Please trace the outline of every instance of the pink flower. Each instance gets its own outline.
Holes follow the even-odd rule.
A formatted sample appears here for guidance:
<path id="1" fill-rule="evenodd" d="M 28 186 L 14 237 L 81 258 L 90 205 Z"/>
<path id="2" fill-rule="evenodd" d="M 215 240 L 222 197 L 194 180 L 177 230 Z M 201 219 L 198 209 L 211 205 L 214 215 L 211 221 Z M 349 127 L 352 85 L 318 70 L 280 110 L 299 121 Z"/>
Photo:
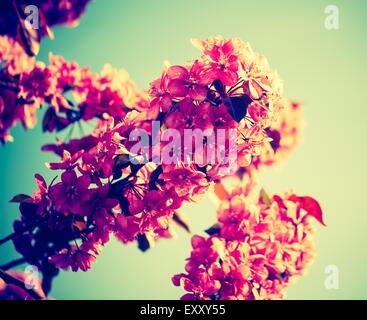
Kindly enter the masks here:
<path id="1" fill-rule="evenodd" d="M 139 227 L 139 217 L 133 216 L 126 216 L 122 214 L 118 215 L 117 214 L 116 220 L 115 235 L 118 239 L 124 243 L 126 243 L 134 241 L 139 233 L 140 228 Z"/>
<path id="2" fill-rule="evenodd" d="M 44 103 L 46 97 L 50 96 L 55 90 L 55 81 L 49 69 L 42 66 L 38 64 L 31 72 L 22 74 L 19 81 L 20 90 L 19 97 L 26 101 L 30 101 L 37 109 Z"/>
<path id="3" fill-rule="evenodd" d="M 48 197 L 48 188 L 45 180 L 40 174 L 36 174 L 35 177 L 36 182 L 38 187 L 33 193 L 33 202 L 37 204 L 38 204 L 37 213 L 42 216 L 45 214 L 47 209 L 51 202 L 49 198 Z"/>
<path id="4" fill-rule="evenodd" d="M 50 257 L 49 261 L 59 268 L 66 270 L 70 268 L 74 272 L 78 271 L 79 269 L 85 272 L 91 268 L 91 264 L 95 262 L 97 258 L 93 254 L 89 252 L 91 248 L 87 247 L 87 248 L 73 246 L 69 249 L 65 249 L 67 248 L 61 250 L 56 254 Z M 94 251 L 99 253 L 99 251 Z"/>
<path id="5" fill-rule="evenodd" d="M 179 275 L 175 276 L 172 280 L 174 284 L 179 286 L 182 285 L 186 291 L 193 293 L 189 295 L 185 295 L 180 299 L 187 300 L 209 300 L 210 296 L 215 296 L 221 288 L 221 283 L 217 280 L 211 279 L 207 272 L 202 270 L 198 270 L 192 274 L 190 278 L 188 278 L 183 275 Z"/>
<path id="6" fill-rule="evenodd" d="M 85 214 L 84 210 L 86 203 L 90 200 L 91 194 L 89 189 L 90 181 L 90 177 L 87 175 L 83 175 L 78 178 L 74 170 L 69 170 L 64 172 L 61 176 L 61 182 L 55 185 L 50 188 L 50 199 L 54 202 L 56 210 L 62 213 L 66 213 L 69 211 L 73 213 L 83 215 Z"/>
<path id="7" fill-rule="evenodd" d="M 182 66 L 171 66 L 167 71 L 167 76 L 169 77 L 168 90 L 173 97 L 184 97 L 189 96 L 192 100 L 202 101 L 206 98 L 208 89 L 203 85 L 200 84 L 203 68 L 197 60 L 192 64 L 189 70 Z"/>
<path id="8" fill-rule="evenodd" d="M 0 61 L 3 65 L 2 67 L 12 76 L 21 74 L 21 73 L 30 71 L 34 67 L 35 59 L 28 56 L 18 42 L 7 36 L 2 35 L 0 38 Z"/>
<path id="9" fill-rule="evenodd" d="M 199 195 L 203 194 L 209 186 L 209 183 L 204 173 L 196 170 L 194 168 L 187 166 L 183 167 L 178 167 L 174 168 L 170 167 L 166 167 L 165 171 L 158 178 L 165 181 L 164 189 L 168 189 L 173 188 L 179 197 L 187 198 L 194 198 Z"/>
<path id="10" fill-rule="evenodd" d="M 186 273 L 177 275 L 173 279 L 174 285 L 182 287 L 189 293 L 181 298 L 218 300 L 225 299 L 242 299 L 246 300 L 261 299 L 278 299 L 283 297 L 286 289 L 292 279 L 302 274 L 314 257 L 313 236 L 313 229 L 309 220 L 310 215 L 322 223 L 322 211 L 317 201 L 309 197 L 299 197 L 293 194 L 287 194 L 283 197 L 275 196 L 271 199 L 264 191 L 258 192 L 255 185 L 252 181 L 245 187 L 237 187 L 230 193 L 224 193 L 218 212 L 218 224 L 206 231 L 212 235 L 207 238 L 196 236 L 192 236 L 192 252 L 185 267 Z"/>
<path id="11" fill-rule="evenodd" d="M 208 112 L 209 104 L 201 104 L 197 107 L 190 98 L 186 98 L 178 104 L 177 111 L 170 112 L 165 119 L 165 123 L 168 128 L 172 128 L 177 129 L 183 132 L 184 129 L 199 129 L 204 130 L 211 127 L 210 117 Z"/>
<path id="12" fill-rule="evenodd" d="M 49 69 L 57 80 L 57 87 L 58 91 L 62 92 L 66 90 L 75 87 L 73 86 L 79 85 L 79 83 L 81 76 L 80 68 L 78 64 L 74 62 L 67 61 L 61 56 L 55 55 L 51 53 L 49 55 Z"/>
<path id="13" fill-rule="evenodd" d="M 150 83 L 150 89 L 149 93 L 152 98 L 150 105 L 151 109 L 159 111 L 160 110 L 163 112 L 167 112 L 170 108 L 172 104 L 172 97 L 170 93 L 168 92 L 168 88 L 169 78 L 165 71 L 164 73 L 163 71 L 161 78 L 157 79 Z M 151 113 L 156 113 L 153 111 L 151 111 Z"/>
<path id="14" fill-rule="evenodd" d="M 139 230 L 141 234 L 154 230 L 164 229 L 168 228 L 169 220 L 172 215 L 174 210 L 179 208 L 182 204 L 182 200 L 178 196 L 172 188 L 166 191 L 159 191 L 153 190 L 146 193 L 142 199 L 136 199 L 130 203 L 130 207 L 129 207 L 131 215 L 136 215 L 140 218 L 139 225 Z"/>
<path id="15" fill-rule="evenodd" d="M 113 91 L 108 87 L 102 90 L 96 88 L 89 91 L 84 104 L 82 108 L 83 120 L 90 120 L 96 117 L 102 117 L 103 113 L 107 113 L 113 117 L 118 119 L 122 119 L 126 113 L 123 109 L 123 101 L 117 91 Z"/>
<path id="16" fill-rule="evenodd" d="M 272 87 L 271 82 L 267 73 L 268 72 L 266 69 L 262 69 L 254 62 L 249 64 L 243 63 L 241 64 L 244 71 L 243 73 L 243 77 L 245 81 L 244 84 L 249 91 L 250 97 L 254 99 L 260 99 L 264 93 L 272 91 Z"/>
<path id="17" fill-rule="evenodd" d="M 48 145 L 43 148 L 58 154 L 62 159 L 47 165 L 52 170 L 62 170 L 61 181 L 48 186 L 42 177 L 36 176 L 38 187 L 34 194 L 31 206 L 21 205 L 22 219 L 16 228 L 30 227 L 29 217 L 37 211 L 43 220 L 23 238 L 17 240 L 17 249 L 25 256 L 33 255 L 42 239 L 42 267 L 48 257 L 59 267 L 87 270 L 99 252 L 99 246 L 109 241 L 111 232 L 124 243 L 137 241 L 141 249 L 151 245 L 157 238 L 172 237 L 172 225 L 175 223 L 189 229 L 177 210 L 186 201 L 196 200 L 207 191 L 212 183 L 228 174 L 222 170 L 226 165 L 211 162 L 207 151 L 199 150 L 193 135 L 191 148 L 185 144 L 178 163 L 173 166 L 153 162 L 153 158 L 168 142 L 154 144 L 146 153 L 137 151 L 132 154 L 133 141 L 129 141 L 130 133 L 136 128 L 145 130 L 153 143 L 156 137 L 172 132 L 189 133 L 191 128 L 206 131 L 202 142 L 205 147 L 216 146 L 221 156 L 228 157 L 228 166 L 248 166 L 253 156 L 260 154 L 261 148 L 269 139 L 265 131 L 279 111 L 275 104 L 280 94 L 273 73 L 261 59 L 253 59 L 246 44 L 237 39 L 211 38 L 202 42 L 203 56 L 187 66 L 173 66 L 164 70 L 160 78 L 151 83 L 149 92 L 138 92 L 125 73 L 106 66 L 99 75 L 57 56 L 50 56 L 50 67 L 39 65 L 15 77 L 10 77 L 6 92 L 0 91 L 0 133 L 3 140 L 8 139 L 9 128 L 20 120 L 27 127 L 34 125 L 36 108 L 44 101 L 49 106 L 42 123 L 44 131 L 59 131 L 85 120 L 96 126 L 90 135 L 64 143 L 58 141 L 56 145 Z M 308 216 L 302 206 L 313 205 L 307 198 L 287 198 L 281 206 L 274 200 L 271 205 L 252 199 L 247 192 L 240 191 L 223 200 L 227 207 L 218 217 L 219 225 L 215 234 L 208 238 L 193 237 L 193 250 L 186 266 L 186 275 L 180 277 L 190 293 L 184 298 L 217 299 L 249 299 L 271 296 L 263 288 L 269 288 L 275 297 L 279 286 L 272 280 L 277 277 L 287 278 L 300 272 L 310 259 L 306 245 L 302 242 L 302 255 L 296 249 L 304 236 L 309 239 Z M 248 75 L 240 67 L 246 62 L 254 63 L 251 72 L 259 71 L 269 82 L 271 94 L 265 92 L 251 105 Z M 220 133 L 222 129 L 236 129 L 225 131 L 223 142 L 210 141 L 208 135 Z M 155 132 L 152 119 L 162 121 L 159 131 Z M 229 132 L 235 132 L 234 145 L 230 147 Z M 20 85 L 19 97 L 10 93 Z M 145 154 L 150 163 L 144 164 L 142 159 Z M 137 164 L 132 163 L 130 155 L 139 160 Z M 260 81 L 257 77 L 250 81 Z"/>
<path id="18" fill-rule="evenodd" d="M 206 57 L 209 61 L 209 66 L 206 71 L 204 77 L 203 83 L 211 83 L 215 80 L 221 80 L 222 83 L 227 86 L 233 86 L 237 82 L 238 78 L 238 74 L 237 74 L 239 62 L 238 61 L 238 56 L 235 51 L 235 48 L 231 40 L 227 40 L 222 43 L 218 43 L 213 45 L 212 47 L 205 50 L 204 53 Z"/>

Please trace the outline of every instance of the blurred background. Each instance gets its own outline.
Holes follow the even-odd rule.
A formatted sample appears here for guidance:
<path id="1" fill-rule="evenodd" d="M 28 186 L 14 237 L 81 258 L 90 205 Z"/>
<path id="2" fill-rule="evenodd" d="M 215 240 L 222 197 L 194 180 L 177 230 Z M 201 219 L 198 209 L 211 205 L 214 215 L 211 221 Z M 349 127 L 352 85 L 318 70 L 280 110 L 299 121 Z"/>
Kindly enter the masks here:
<path id="1" fill-rule="evenodd" d="M 168 60 L 174 64 L 181 64 L 198 56 L 199 52 L 189 42 L 190 38 L 203 38 L 219 34 L 225 37 L 238 36 L 251 43 L 255 50 L 265 54 L 273 68 L 277 69 L 285 81 L 285 95 L 304 104 L 307 125 L 303 142 L 281 169 L 271 169 L 260 175 L 261 182 L 270 193 L 282 193 L 293 187 L 299 195 L 310 195 L 319 200 L 324 211 L 327 227 L 317 226 L 315 239 L 318 256 L 306 275 L 290 286 L 288 299 L 367 299 L 366 251 L 367 227 L 366 173 L 362 166 L 366 152 L 364 121 L 367 115 L 366 97 L 367 51 L 366 35 L 367 27 L 367 2 L 363 0 L 341 1 L 303 1 L 195 0 L 176 1 L 168 0 L 147 1 L 95 0 L 88 8 L 78 27 L 74 29 L 55 28 L 55 41 L 43 40 L 39 60 L 46 60 L 50 51 L 98 71 L 107 63 L 119 68 L 126 68 L 139 88 L 146 88 L 151 80 L 160 75 L 163 61 Z M 184 291 L 171 285 L 171 276 L 184 270 L 184 262 L 190 251 L 190 235 L 180 231 L 177 239 L 160 241 L 154 248 L 145 253 L 140 252 L 135 245 L 123 245 L 114 240 L 106 246 L 90 272 L 63 272 L 55 279 L 51 296 L 57 299 L 178 299 Z M 42 134 L 40 125 L 26 133 L 20 126 L 11 131 L 16 141 L 0 148 L 0 237 L 10 234 L 12 221 L 19 216 L 17 205 L 8 203 L 14 194 L 32 192 L 35 188 L 33 173 L 41 173 L 50 181 L 53 176 L 44 166 L 44 162 L 53 160 L 53 156 L 39 152 L 42 145 L 55 139 L 54 135 Z M 201 233 L 215 221 L 216 205 L 209 199 L 205 199 L 199 204 L 186 206 L 184 211 L 190 219 L 193 233 Z M 332 4 L 339 8 L 339 30 L 327 30 L 324 25 L 326 16 L 325 7 Z M 339 269 L 339 289 L 326 289 L 324 282 L 328 275 L 324 270 L 331 264 Z M 11 245 L 0 247 L 0 261 L 5 262 L 17 257 Z"/>

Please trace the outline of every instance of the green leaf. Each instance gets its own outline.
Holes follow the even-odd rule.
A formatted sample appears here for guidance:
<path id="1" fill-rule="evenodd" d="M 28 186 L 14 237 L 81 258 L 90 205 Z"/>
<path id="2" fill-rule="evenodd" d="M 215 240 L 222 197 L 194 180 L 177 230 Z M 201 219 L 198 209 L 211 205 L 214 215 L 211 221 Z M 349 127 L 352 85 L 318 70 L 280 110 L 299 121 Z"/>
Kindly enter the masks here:
<path id="1" fill-rule="evenodd" d="M 260 195 L 263 203 L 267 205 L 271 205 L 272 204 L 272 200 L 271 199 L 263 187 L 260 191 Z"/>
<path id="2" fill-rule="evenodd" d="M 16 203 L 31 202 L 33 202 L 33 198 L 31 196 L 24 194 L 19 194 L 15 196 L 8 202 Z"/>

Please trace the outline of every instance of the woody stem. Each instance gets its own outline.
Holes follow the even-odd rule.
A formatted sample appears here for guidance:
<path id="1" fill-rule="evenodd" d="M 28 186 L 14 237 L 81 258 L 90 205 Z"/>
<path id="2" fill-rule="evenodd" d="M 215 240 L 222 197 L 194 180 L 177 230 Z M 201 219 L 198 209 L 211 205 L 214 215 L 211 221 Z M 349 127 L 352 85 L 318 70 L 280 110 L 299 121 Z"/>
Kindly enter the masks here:
<path id="1" fill-rule="evenodd" d="M 4 270 L 8 270 L 12 268 L 22 264 L 26 262 L 26 259 L 24 258 L 18 258 L 20 259 L 16 259 L 10 262 L 0 266 L 0 269 Z"/>
<path id="2" fill-rule="evenodd" d="M 18 279 L 17 279 L 4 271 L 5 270 L 0 269 L 0 277 L 5 283 L 14 285 L 22 289 L 27 292 L 30 296 L 36 300 L 42 300 L 43 298 L 36 292 L 32 289 L 27 288 L 27 286 L 23 282 Z"/>
<path id="3" fill-rule="evenodd" d="M 2 239 L 0 239 L 0 246 L 11 240 L 12 240 L 19 235 L 19 233 L 15 233 L 15 232 L 11 234 Z"/>

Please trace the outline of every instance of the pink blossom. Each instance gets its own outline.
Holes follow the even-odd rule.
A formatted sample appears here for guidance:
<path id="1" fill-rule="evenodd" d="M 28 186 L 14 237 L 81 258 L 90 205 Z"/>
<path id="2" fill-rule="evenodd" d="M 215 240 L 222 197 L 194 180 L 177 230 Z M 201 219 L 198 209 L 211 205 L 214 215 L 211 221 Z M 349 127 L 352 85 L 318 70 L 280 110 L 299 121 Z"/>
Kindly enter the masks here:
<path id="1" fill-rule="evenodd" d="M 169 77 L 168 90 L 173 97 L 184 97 L 188 95 L 191 99 L 199 101 L 203 101 L 206 97 L 208 89 L 204 85 L 200 84 L 203 68 L 197 60 L 192 64 L 189 70 L 182 66 L 171 66 L 167 71 L 167 76 Z"/>
<path id="2" fill-rule="evenodd" d="M 90 184 L 90 177 L 87 175 L 83 175 L 78 178 L 74 170 L 69 170 L 64 172 L 61 176 L 61 182 L 55 185 L 50 188 L 50 196 L 51 200 L 55 203 L 56 210 L 63 213 L 67 213 L 69 211 L 76 214 L 84 215 L 87 212 L 84 212 L 84 208 L 88 200 L 90 200 L 91 194 L 88 188 Z"/>
<path id="3" fill-rule="evenodd" d="M 236 188 L 225 196 L 218 210 L 218 224 L 209 229 L 208 233 L 212 235 L 207 238 L 199 236 L 192 236 L 192 251 L 185 268 L 187 273 L 174 276 L 172 280 L 174 285 L 183 287 L 189 293 L 181 298 L 222 300 L 233 299 L 249 300 L 258 299 L 278 299 L 283 297 L 291 280 L 303 273 L 314 257 L 313 236 L 313 230 L 309 217 L 314 217 L 322 222 L 322 211 L 317 201 L 309 197 L 300 197 L 288 193 L 284 197 L 274 196 L 272 200 L 263 190 L 261 194 L 256 190 L 256 186 L 253 182 L 244 187 Z M 216 290 L 211 291 L 205 288 L 213 288 L 214 282 Z"/>

